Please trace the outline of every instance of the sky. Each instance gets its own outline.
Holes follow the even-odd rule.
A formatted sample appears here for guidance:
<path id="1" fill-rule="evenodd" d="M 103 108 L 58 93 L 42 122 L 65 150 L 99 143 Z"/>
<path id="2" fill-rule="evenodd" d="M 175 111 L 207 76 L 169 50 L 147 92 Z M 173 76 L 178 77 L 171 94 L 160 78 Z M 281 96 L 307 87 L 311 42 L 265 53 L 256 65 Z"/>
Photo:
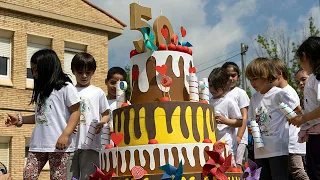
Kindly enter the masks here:
<path id="1" fill-rule="evenodd" d="M 132 41 L 138 38 L 142 38 L 141 32 L 134 30 L 130 30 L 130 12 L 129 7 L 130 3 L 135 2 L 141 5 L 152 9 L 152 19 L 147 23 L 152 26 L 155 18 L 160 16 L 160 12 L 169 19 L 173 27 L 175 33 L 180 34 L 180 27 L 182 26 L 186 29 L 187 33 L 183 40 L 189 41 L 192 45 L 193 56 L 198 78 L 207 77 L 213 68 L 221 66 L 226 60 L 235 62 L 240 65 L 241 56 L 239 55 L 241 42 L 247 44 L 249 48 L 245 58 L 247 65 L 256 55 L 255 50 L 256 46 L 255 39 L 259 34 L 263 34 L 269 29 L 282 30 L 291 41 L 300 42 L 305 38 L 304 32 L 308 29 L 309 17 L 313 16 L 315 24 L 320 30 L 320 0 L 236 0 L 152 0 L 103 0 L 89 0 L 93 3 L 119 19 L 127 25 L 122 35 L 109 41 L 109 68 L 115 66 L 124 67 L 130 63 L 129 53 L 134 47 Z"/>

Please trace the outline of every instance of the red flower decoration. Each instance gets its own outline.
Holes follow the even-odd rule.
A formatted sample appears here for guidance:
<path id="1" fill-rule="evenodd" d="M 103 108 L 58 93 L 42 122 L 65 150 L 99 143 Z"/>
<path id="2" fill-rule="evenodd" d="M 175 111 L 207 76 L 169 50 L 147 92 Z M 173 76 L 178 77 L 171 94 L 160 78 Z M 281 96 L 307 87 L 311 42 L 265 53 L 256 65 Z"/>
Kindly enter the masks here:
<path id="1" fill-rule="evenodd" d="M 98 166 L 93 163 L 93 164 L 96 168 L 96 172 L 94 172 L 94 173 L 90 175 L 89 180 L 111 180 L 112 178 L 113 173 L 113 169 L 112 169 L 105 174 L 102 172 L 100 168 L 98 168 Z"/>
<path id="2" fill-rule="evenodd" d="M 224 173 L 229 169 L 231 165 L 232 155 L 229 155 L 225 160 L 218 152 L 212 151 L 206 151 L 210 158 L 206 163 L 203 168 L 203 170 L 202 174 L 203 178 L 209 174 L 207 173 L 211 173 L 217 180 L 228 180 L 227 176 Z"/>

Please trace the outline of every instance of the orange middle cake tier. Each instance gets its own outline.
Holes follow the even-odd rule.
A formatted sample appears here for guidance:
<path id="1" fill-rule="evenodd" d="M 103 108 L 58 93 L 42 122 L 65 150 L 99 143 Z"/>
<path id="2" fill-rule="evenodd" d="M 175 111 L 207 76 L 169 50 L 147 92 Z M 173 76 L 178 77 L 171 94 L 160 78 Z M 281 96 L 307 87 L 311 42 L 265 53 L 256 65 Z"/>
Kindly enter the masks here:
<path id="1" fill-rule="evenodd" d="M 207 104 L 195 102 L 180 102 L 156 102 L 140 104 L 136 104 L 129 106 L 117 109 L 113 111 L 114 128 L 116 133 L 120 132 L 124 134 L 124 140 L 119 145 L 119 147 L 129 146 L 146 145 L 148 144 L 150 140 L 156 140 L 158 144 L 170 144 L 193 143 L 200 143 L 205 139 L 209 139 L 214 143 L 216 140 L 215 132 L 214 113 L 213 107 Z"/>

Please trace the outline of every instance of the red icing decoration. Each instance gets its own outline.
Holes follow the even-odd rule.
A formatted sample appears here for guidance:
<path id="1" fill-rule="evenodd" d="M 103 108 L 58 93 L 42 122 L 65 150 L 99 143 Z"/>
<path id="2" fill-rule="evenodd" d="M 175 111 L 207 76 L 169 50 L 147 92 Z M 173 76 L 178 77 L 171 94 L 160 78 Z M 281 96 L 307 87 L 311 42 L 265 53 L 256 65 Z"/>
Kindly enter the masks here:
<path id="1" fill-rule="evenodd" d="M 178 42 L 178 35 L 176 34 L 172 34 L 171 38 L 171 42 L 176 45 Z"/>
<path id="2" fill-rule="evenodd" d="M 148 174 L 149 173 L 145 170 L 144 169 L 144 174 Z"/>
<path id="3" fill-rule="evenodd" d="M 170 98 L 168 97 L 162 97 L 161 99 L 160 97 L 160 102 L 166 102 L 170 101 Z"/>
<path id="4" fill-rule="evenodd" d="M 211 143 L 213 142 L 209 139 L 205 139 L 204 138 L 203 143 Z"/>
<path id="5" fill-rule="evenodd" d="M 193 54 L 192 49 L 188 48 L 188 54 L 192 55 Z"/>
<path id="6" fill-rule="evenodd" d="M 145 170 L 140 166 L 135 166 L 131 169 L 131 173 L 134 179 L 141 179 L 145 174 Z"/>
<path id="7" fill-rule="evenodd" d="M 178 50 L 176 51 L 183 52 L 183 46 L 179 45 L 176 47 L 176 50 Z"/>
<path id="8" fill-rule="evenodd" d="M 121 107 L 125 107 L 130 105 L 127 103 L 122 103 Z"/>
<path id="9" fill-rule="evenodd" d="M 186 35 L 186 31 L 182 25 L 180 29 L 181 31 L 182 37 L 185 37 Z"/>
<path id="10" fill-rule="evenodd" d="M 230 169 L 229 172 L 242 172 L 242 170 L 238 168 L 234 167 Z"/>
<path id="11" fill-rule="evenodd" d="M 148 144 L 158 144 L 158 141 L 156 139 L 153 139 L 149 140 Z"/>
<path id="12" fill-rule="evenodd" d="M 121 133 L 112 133 L 111 136 L 111 138 L 115 145 L 116 143 L 117 147 L 123 139 L 124 137 L 125 136 Z"/>
<path id="13" fill-rule="evenodd" d="M 107 144 L 105 147 L 105 149 L 109 149 L 114 148 L 114 146 L 110 144 Z"/>
<path id="14" fill-rule="evenodd" d="M 167 28 L 163 28 L 162 27 L 161 32 L 164 38 L 167 38 L 169 34 L 169 30 Z"/>
<path id="15" fill-rule="evenodd" d="M 132 50 L 131 50 L 130 54 L 130 58 L 131 58 L 139 53 L 136 51 L 136 49 Z"/>
<path id="16" fill-rule="evenodd" d="M 133 69 L 132 72 L 132 80 L 134 81 L 138 80 L 139 72 L 139 70 L 137 69 Z"/>
<path id="17" fill-rule="evenodd" d="M 200 100 L 199 102 L 202 103 L 207 104 L 209 103 L 205 100 Z"/>
<path id="18" fill-rule="evenodd" d="M 112 173 L 112 177 L 116 177 L 116 173 Z"/>
<path id="19" fill-rule="evenodd" d="M 187 46 L 183 46 L 183 52 L 188 53 L 189 52 L 189 48 Z"/>
<path id="20" fill-rule="evenodd" d="M 168 76 L 164 75 L 161 79 L 161 85 L 165 87 L 170 87 L 172 84 L 172 79 Z"/>
<path id="21" fill-rule="evenodd" d="M 170 50 L 175 51 L 176 49 L 176 45 L 174 44 L 169 44 L 168 46 L 168 50 Z"/>
<path id="22" fill-rule="evenodd" d="M 196 68 L 194 67 L 190 68 L 189 69 L 189 73 L 196 73 Z"/>
<path id="23" fill-rule="evenodd" d="M 167 48 L 165 44 L 160 44 L 158 48 L 158 50 L 166 50 Z"/>
<path id="24" fill-rule="evenodd" d="M 157 72 L 161 74 L 161 75 L 165 75 L 167 71 L 167 67 L 165 64 L 161 66 L 156 66 L 156 68 Z"/>

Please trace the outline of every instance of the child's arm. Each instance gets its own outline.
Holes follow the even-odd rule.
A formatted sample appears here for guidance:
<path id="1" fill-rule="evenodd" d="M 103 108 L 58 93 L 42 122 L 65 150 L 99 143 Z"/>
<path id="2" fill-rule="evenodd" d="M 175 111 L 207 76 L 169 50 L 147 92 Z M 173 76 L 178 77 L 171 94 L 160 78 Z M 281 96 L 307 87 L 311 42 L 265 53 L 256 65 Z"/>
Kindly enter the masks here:
<path id="1" fill-rule="evenodd" d="M 316 119 L 320 117 L 320 105 L 319 107 L 310 112 L 303 115 L 301 115 L 301 114 L 289 120 L 291 124 L 292 124 L 299 127 L 304 123 L 305 123 L 311 120 Z"/>
<path id="2" fill-rule="evenodd" d="M 229 126 L 236 127 L 241 127 L 242 125 L 242 120 L 240 119 L 230 119 L 220 115 L 217 115 L 215 118 L 217 123 L 220 124 L 225 124 Z"/>
<path id="3" fill-rule="evenodd" d="M 221 124 L 225 124 L 229 126 L 236 127 L 241 127 L 242 125 L 242 118 L 239 106 L 233 101 L 229 100 L 228 104 L 227 102 L 227 107 L 225 107 L 228 111 L 228 118 L 224 116 L 220 115 L 217 115 L 216 118 L 217 123 Z"/>
<path id="4" fill-rule="evenodd" d="M 33 115 L 26 116 L 17 115 L 16 116 L 8 114 L 7 120 L 6 120 L 5 124 L 7 127 L 10 126 L 14 125 L 17 126 L 21 126 L 23 124 L 35 124 L 35 117 L 34 113 Z M 20 116 L 21 120 L 20 124 L 19 122 L 19 116 Z"/>
<path id="5" fill-rule="evenodd" d="M 68 143 L 69 137 L 73 132 L 75 128 L 79 122 L 80 118 L 80 113 L 79 106 L 80 108 L 80 103 L 77 103 L 69 107 L 70 115 L 67 125 L 63 132 L 58 139 L 56 144 L 56 148 L 60 150 L 64 149 L 66 148 Z"/>
<path id="6" fill-rule="evenodd" d="M 100 133 L 102 129 L 104 124 L 108 123 L 110 119 L 110 111 L 109 109 L 107 110 L 101 114 L 102 118 L 100 122 L 97 123 L 96 130 L 96 134 Z"/>
<path id="7" fill-rule="evenodd" d="M 240 109 L 242 116 L 242 125 L 239 129 L 238 127 L 237 139 L 238 143 L 240 143 L 242 138 L 247 126 L 248 114 L 248 107 L 245 107 Z"/>

